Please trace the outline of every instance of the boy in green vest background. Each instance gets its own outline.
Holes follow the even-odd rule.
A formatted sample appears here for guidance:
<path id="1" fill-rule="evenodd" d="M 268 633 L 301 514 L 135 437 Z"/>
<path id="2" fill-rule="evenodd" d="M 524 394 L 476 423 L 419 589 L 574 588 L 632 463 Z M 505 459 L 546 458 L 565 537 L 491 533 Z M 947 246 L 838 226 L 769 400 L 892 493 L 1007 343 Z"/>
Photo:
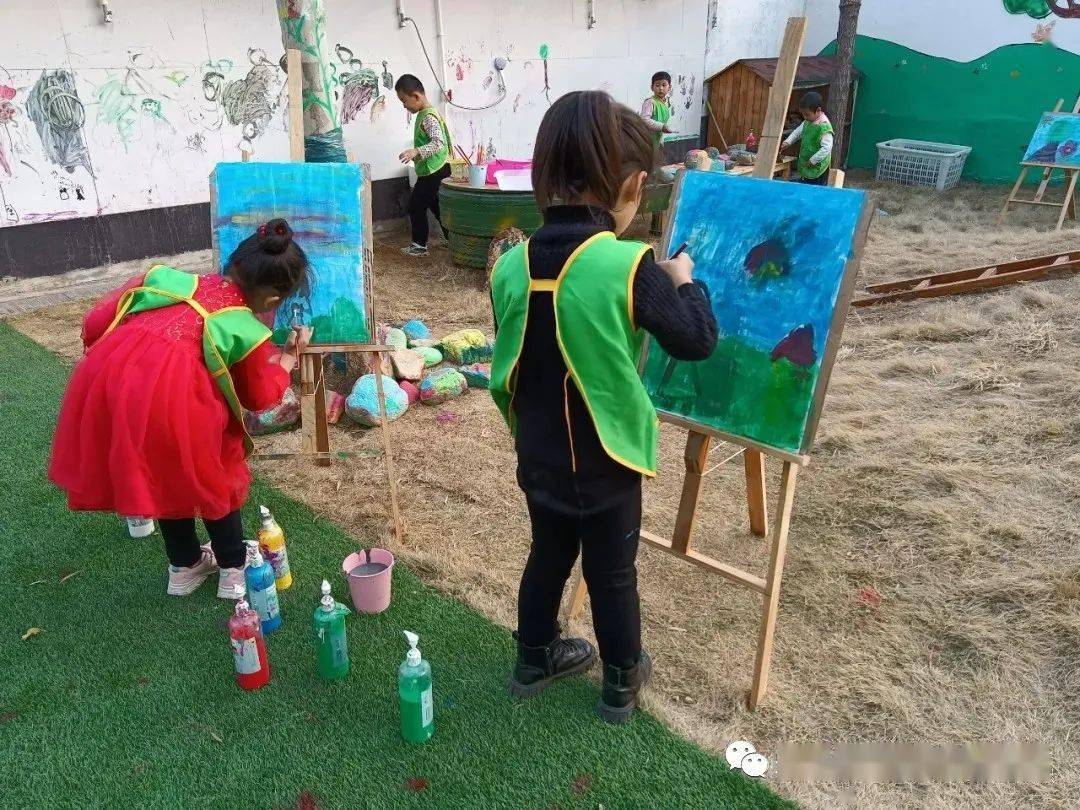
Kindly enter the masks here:
<path id="1" fill-rule="evenodd" d="M 627 722 L 651 673 L 651 659 L 641 648 L 641 621 L 635 567 L 642 510 L 642 476 L 655 476 L 659 421 L 636 367 L 646 333 L 679 360 L 704 360 L 714 351 L 718 331 L 706 289 L 691 278 L 693 264 L 686 252 L 669 261 L 656 261 L 648 244 L 616 238 L 628 227 L 640 207 L 643 185 L 656 164 L 656 141 L 641 116 L 601 92 L 572 92 L 557 100 L 543 117 L 536 139 L 532 172 L 534 192 L 545 222 L 529 241 L 503 253 L 492 270 L 491 292 L 496 332 L 490 391 L 516 440 L 517 480 L 524 493 L 532 527 L 532 545 L 518 591 L 517 660 L 508 686 L 513 697 L 532 697 L 560 678 L 587 670 L 598 656 L 588 640 L 562 637 L 556 620 L 564 587 L 579 552 L 591 602 L 594 628 L 605 673 L 598 711 L 607 722 Z"/>
<path id="2" fill-rule="evenodd" d="M 641 108 L 640 115 L 651 132 L 655 147 L 658 151 L 662 143 L 664 134 L 673 132 L 669 125 L 672 115 L 672 108 L 668 98 L 671 91 L 671 75 L 665 71 L 659 71 L 652 75 L 651 83 L 652 95 L 644 100 Z M 660 234 L 660 213 L 654 213 L 651 220 L 650 232 L 655 235 Z"/>
<path id="3" fill-rule="evenodd" d="M 395 84 L 395 91 L 404 108 L 414 115 L 414 147 L 404 151 L 398 156 L 402 163 L 414 162 L 417 178 L 410 195 L 409 208 L 412 236 L 411 244 L 401 251 L 407 255 L 419 257 L 428 255 L 427 245 L 429 232 L 427 212 L 432 211 L 441 224 L 438 197 L 441 181 L 451 175 L 451 168 L 449 164 L 451 144 L 446 124 L 427 98 L 422 82 L 415 75 L 403 74 Z"/>
<path id="4" fill-rule="evenodd" d="M 827 185 L 834 140 L 832 125 L 823 109 L 823 99 L 820 93 L 812 91 L 805 94 L 800 101 L 799 106 L 803 121 L 783 142 L 783 148 L 788 148 L 797 141 L 801 141 L 797 165 L 798 178 L 800 182 L 816 185 Z"/>

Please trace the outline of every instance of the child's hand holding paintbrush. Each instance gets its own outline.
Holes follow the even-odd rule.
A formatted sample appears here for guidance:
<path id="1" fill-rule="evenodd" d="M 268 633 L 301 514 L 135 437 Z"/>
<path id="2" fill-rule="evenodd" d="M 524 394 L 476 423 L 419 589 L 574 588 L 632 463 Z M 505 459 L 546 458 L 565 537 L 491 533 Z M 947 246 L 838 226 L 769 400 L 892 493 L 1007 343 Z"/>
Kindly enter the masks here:
<path id="1" fill-rule="evenodd" d="M 680 287 L 685 284 L 692 283 L 692 274 L 694 266 L 694 262 L 685 251 L 689 244 L 684 242 L 669 259 L 656 263 L 667 274 L 676 288 Z"/>

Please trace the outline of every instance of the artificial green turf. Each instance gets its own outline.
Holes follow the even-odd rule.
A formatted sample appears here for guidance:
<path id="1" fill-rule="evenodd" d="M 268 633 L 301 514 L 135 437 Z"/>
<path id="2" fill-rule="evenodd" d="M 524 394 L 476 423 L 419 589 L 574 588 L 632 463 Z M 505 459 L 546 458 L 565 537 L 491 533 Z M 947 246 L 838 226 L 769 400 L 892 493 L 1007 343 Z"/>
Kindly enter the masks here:
<path id="1" fill-rule="evenodd" d="M 253 507 L 266 502 L 286 529 L 296 582 L 281 598 L 284 626 L 267 640 L 274 680 L 258 693 L 243 693 L 235 684 L 225 625 L 230 610 L 209 581 L 195 596 L 179 599 L 165 596 L 165 562 L 159 536 L 131 541 L 116 516 L 68 513 L 62 496 L 43 476 L 58 406 L 68 371 L 56 357 L 0 322 L 0 710 L 0 804 L 17 807 L 99 806 L 295 807 L 304 793 L 320 807 L 743 807 L 789 807 L 757 783 L 640 714 L 626 727 L 607 727 L 593 713 L 599 687 L 585 678 L 572 679 L 525 703 L 513 704 L 504 690 L 513 645 L 509 632 L 423 585 L 401 565 L 394 568 L 394 603 L 384 615 L 350 617 L 348 629 L 353 668 L 347 680 L 329 685 L 317 680 L 309 629 L 320 580 L 328 576 L 340 599 L 348 600 L 339 562 L 358 544 L 305 507 L 261 484 L 256 487 L 246 515 L 254 527 Z M 404 628 L 416 631 L 434 670 L 436 733 L 418 748 L 401 741 L 396 724 L 396 667 L 405 655 Z M 44 631 L 24 642 L 20 636 L 31 626 Z"/>

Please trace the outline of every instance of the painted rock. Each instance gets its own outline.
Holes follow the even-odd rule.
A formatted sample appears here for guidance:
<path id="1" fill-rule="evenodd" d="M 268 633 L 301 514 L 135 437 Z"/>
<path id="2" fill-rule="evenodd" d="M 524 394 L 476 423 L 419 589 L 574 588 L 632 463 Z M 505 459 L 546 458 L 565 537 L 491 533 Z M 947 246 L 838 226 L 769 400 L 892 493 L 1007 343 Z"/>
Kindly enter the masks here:
<path id="1" fill-rule="evenodd" d="M 419 381 L 423 375 L 423 371 L 425 364 L 425 358 L 420 352 L 409 349 L 398 349 L 390 353 L 395 379 L 402 380 Z"/>
<path id="2" fill-rule="evenodd" d="M 328 389 L 326 393 L 326 402 L 327 420 L 329 424 L 337 424 L 344 412 L 346 399 L 344 395 Z"/>
<path id="3" fill-rule="evenodd" d="M 684 166 L 688 169 L 706 171 L 711 171 L 712 159 L 705 150 L 695 149 L 688 152 L 684 161 Z"/>
<path id="4" fill-rule="evenodd" d="M 374 374 L 367 374 L 358 379 L 346 401 L 346 413 L 355 421 L 364 427 L 374 427 L 380 423 L 376 383 Z M 393 378 L 384 376 L 382 380 L 388 421 L 392 421 L 398 418 L 407 410 L 409 403 L 408 396 Z"/>
<path id="5" fill-rule="evenodd" d="M 405 334 L 411 347 L 414 340 L 421 340 L 430 339 L 431 335 L 429 328 L 421 321 L 415 319 L 407 322 L 403 325 L 402 330 Z"/>
<path id="6" fill-rule="evenodd" d="M 424 348 L 436 348 L 441 345 L 441 341 L 434 338 L 428 338 L 424 339 L 409 339 L 409 348 L 415 349 Z"/>
<path id="7" fill-rule="evenodd" d="M 419 347 L 413 350 L 422 355 L 425 368 L 429 368 L 437 365 L 443 361 L 443 355 L 439 350 L 433 347 Z"/>
<path id="8" fill-rule="evenodd" d="M 244 411 L 244 425 L 250 435 L 255 436 L 268 435 L 295 427 L 300 422 L 300 406 L 298 396 L 291 387 L 286 389 L 282 401 L 278 405 L 266 410 L 257 412 Z"/>
<path id="9" fill-rule="evenodd" d="M 460 373 L 464 376 L 470 388 L 476 388 L 489 389 L 491 374 L 491 363 L 474 363 L 472 364 L 464 365 L 459 368 Z"/>
<path id="10" fill-rule="evenodd" d="M 459 396 L 467 390 L 468 384 L 464 376 L 457 370 L 450 368 L 442 368 L 436 370 L 423 379 L 420 386 L 420 401 L 427 405 L 440 405 L 452 398 Z"/>
<path id="11" fill-rule="evenodd" d="M 452 333 L 441 340 L 442 350 L 445 358 L 459 365 L 479 362 L 490 361 L 493 351 L 493 346 L 486 336 L 481 331 L 474 329 L 464 329 Z"/>
<path id="12" fill-rule="evenodd" d="M 705 150 L 708 156 L 714 161 L 720 158 L 721 156 L 720 150 L 712 145 Z"/>
<path id="13" fill-rule="evenodd" d="M 387 330 L 383 343 L 392 347 L 396 350 L 403 350 L 408 348 L 408 339 L 404 331 L 397 328 L 392 327 Z"/>
<path id="14" fill-rule="evenodd" d="M 419 401 L 420 395 L 419 388 L 413 383 L 406 380 L 399 383 L 400 388 L 406 393 L 410 405 Z"/>

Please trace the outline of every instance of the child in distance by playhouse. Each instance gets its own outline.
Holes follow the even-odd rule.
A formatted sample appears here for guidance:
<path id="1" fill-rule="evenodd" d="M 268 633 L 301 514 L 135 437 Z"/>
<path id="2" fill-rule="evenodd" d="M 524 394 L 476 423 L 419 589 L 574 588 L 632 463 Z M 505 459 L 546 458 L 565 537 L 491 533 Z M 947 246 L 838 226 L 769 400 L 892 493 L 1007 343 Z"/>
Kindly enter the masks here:
<path id="1" fill-rule="evenodd" d="M 636 369 L 646 331 L 671 355 L 684 360 L 705 360 L 716 346 L 717 327 L 705 289 L 690 278 L 693 264 L 688 254 L 658 263 L 646 243 L 617 240 L 639 210 L 644 182 L 655 165 L 657 147 L 642 117 L 600 92 L 573 92 L 557 100 L 544 116 L 537 135 L 532 172 L 534 191 L 545 222 L 528 242 L 510 249 L 494 266 L 491 283 L 496 335 L 490 390 L 514 435 L 518 457 L 517 480 L 524 492 L 532 526 L 532 544 L 519 589 L 516 662 L 508 689 L 516 697 L 533 696 L 561 677 L 585 671 L 598 655 L 585 639 L 561 637 L 556 615 L 565 584 L 580 550 L 604 672 L 599 714 L 609 722 L 627 721 L 651 672 L 651 660 L 642 649 L 635 563 L 641 521 L 641 478 L 655 475 L 658 419 Z"/>
<path id="2" fill-rule="evenodd" d="M 812 91 L 803 95 L 799 104 L 799 110 L 803 120 L 798 126 L 784 141 L 782 147 L 787 149 L 797 141 L 801 141 L 797 165 L 797 174 L 799 182 L 815 185 L 827 185 L 834 141 L 833 127 L 823 108 L 823 98 L 819 93 Z"/>
<path id="3" fill-rule="evenodd" d="M 160 264 L 99 301 L 85 316 L 82 337 L 86 353 L 72 373 L 59 415 L 48 477 L 67 493 L 69 508 L 78 511 L 104 511 L 159 519 L 169 562 L 167 593 L 189 595 L 220 567 L 218 597 L 235 598 L 235 585 L 242 585 L 246 546 L 240 510 L 247 498 L 251 477 L 244 457 L 251 444 L 242 423 L 242 409 L 263 410 L 279 403 L 289 384 L 292 369 L 310 337 L 309 329 L 295 329 L 280 352 L 268 342 L 271 332 L 253 314 L 270 311 L 294 291 L 308 287 L 308 261 L 285 220 L 275 219 L 261 226 L 234 250 L 222 275 L 196 276 Z M 200 547 L 195 531 L 195 517 L 202 517 L 210 538 L 210 548 Z"/>

